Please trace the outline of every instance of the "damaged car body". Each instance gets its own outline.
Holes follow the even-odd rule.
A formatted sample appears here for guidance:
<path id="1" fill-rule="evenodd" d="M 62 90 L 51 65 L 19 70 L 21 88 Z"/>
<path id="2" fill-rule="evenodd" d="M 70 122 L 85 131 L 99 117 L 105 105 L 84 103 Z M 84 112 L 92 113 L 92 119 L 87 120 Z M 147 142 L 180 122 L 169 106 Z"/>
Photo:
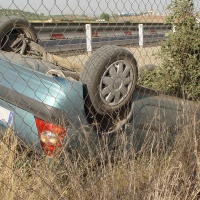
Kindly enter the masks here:
<path id="1" fill-rule="evenodd" d="M 71 64 L 66 60 L 50 54 L 37 44 L 37 37 L 33 27 L 26 20 L 16 17 L 6 17 L 6 19 L 2 19 L 0 26 L 5 27 L 0 32 L 1 43 L 0 64 L 0 127 L 4 130 L 10 127 L 22 142 L 39 152 L 43 152 L 48 156 L 53 155 L 56 150 L 63 148 L 70 152 L 74 149 L 84 154 L 88 152 L 85 145 L 90 141 L 91 148 L 97 148 L 103 134 L 109 138 L 108 147 L 113 148 L 115 137 L 112 136 L 125 132 L 129 138 L 131 144 L 134 144 L 135 148 L 139 150 L 148 132 L 149 133 L 161 132 L 161 125 L 165 124 L 171 134 L 175 134 L 178 129 L 181 129 L 185 119 L 185 113 L 191 113 L 187 116 L 195 116 L 199 123 L 200 111 L 199 103 L 187 101 L 162 94 L 156 91 L 137 85 L 137 80 L 138 72 L 137 63 L 132 53 L 123 48 L 111 45 L 104 46 L 96 50 L 89 58 L 83 67 L 81 73 L 75 71 L 77 63 Z"/>

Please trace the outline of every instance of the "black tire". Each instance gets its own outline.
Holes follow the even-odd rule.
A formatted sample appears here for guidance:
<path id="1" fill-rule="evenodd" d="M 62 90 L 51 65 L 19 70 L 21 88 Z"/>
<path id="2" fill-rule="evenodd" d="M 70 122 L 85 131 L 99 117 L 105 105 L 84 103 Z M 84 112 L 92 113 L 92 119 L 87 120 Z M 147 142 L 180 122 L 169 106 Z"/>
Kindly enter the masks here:
<path id="1" fill-rule="evenodd" d="M 24 39 L 27 39 L 36 42 L 38 41 L 36 32 L 33 26 L 25 19 L 20 17 L 12 16 L 6 16 L 0 19 L 0 46 L 2 50 L 12 52 L 16 52 L 16 53 L 20 52 L 22 45 Z M 20 40 L 14 45 L 14 41 L 15 43 L 17 38 L 18 39 Z"/>
<path id="2" fill-rule="evenodd" d="M 97 49 L 90 57 L 86 63 L 81 73 L 80 78 L 83 84 L 88 95 L 87 97 L 98 114 L 104 115 L 112 115 L 113 112 L 116 113 L 125 106 L 130 106 L 130 102 L 132 98 L 133 91 L 134 91 L 137 79 L 138 73 L 137 63 L 132 53 L 127 50 L 120 47 L 108 45 Z M 112 83 L 106 85 L 106 80 Z M 127 80 L 129 83 L 126 85 Z M 131 79 L 130 83 L 128 79 Z M 123 80 L 121 79 L 123 75 Z M 109 91 L 107 91 L 109 87 Z M 112 100 L 113 94 L 114 96 Z"/>

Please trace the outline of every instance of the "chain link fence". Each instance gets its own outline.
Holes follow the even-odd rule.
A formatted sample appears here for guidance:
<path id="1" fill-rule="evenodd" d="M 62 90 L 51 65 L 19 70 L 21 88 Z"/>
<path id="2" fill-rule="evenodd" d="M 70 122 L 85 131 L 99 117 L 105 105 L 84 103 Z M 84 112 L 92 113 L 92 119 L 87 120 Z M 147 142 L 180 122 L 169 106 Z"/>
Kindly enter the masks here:
<path id="1" fill-rule="evenodd" d="M 200 8 L 198 0 L 185 0 L 123 1 L 87 0 L 67 1 L 45 0 L 25 1 L 9 0 L 1 3 L 0 10 L 0 164 L 0 199 L 10 200 L 27 199 L 138 199 L 200 199 L 200 167 L 199 146 L 200 124 L 200 33 L 199 29 L 200 17 Z"/>

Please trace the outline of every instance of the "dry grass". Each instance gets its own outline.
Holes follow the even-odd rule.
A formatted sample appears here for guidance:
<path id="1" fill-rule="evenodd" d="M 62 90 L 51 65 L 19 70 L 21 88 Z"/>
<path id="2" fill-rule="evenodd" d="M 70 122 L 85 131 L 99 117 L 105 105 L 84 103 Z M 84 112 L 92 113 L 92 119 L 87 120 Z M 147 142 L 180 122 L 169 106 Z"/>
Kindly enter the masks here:
<path id="1" fill-rule="evenodd" d="M 145 199 L 167 200 L 194 199 L 198 199 L 200 194 L 200 184 L 199 131 L 195 122 L 185 126 L 178 132 L 171 145 L 166 142 L 167 135 L 167 131 L 158 133 L 159 137 L 159 143 L 156 139 L 156 133 L 153 134 L 153 140 L 146 139 L 140 151 L 136 153 L 130 146 L 127 151 L 128 141 L 125 133 L 119 134 L 115 144 L 119 145 L 117 149 L 109 152 L 106 145 L 98 151 L 98 162 L 94 162 L 94 157 L 90 157 L 87 161 L 80 156 L 73 159 L 69 158 L 69 154 L 63 152 L 62 157 L 48 158 L 31 153 L 27 149 L 21 150 L 17 149 L 17 142 L 16 138 L 11 136 L 12 130 L 5 133 L 0 146 L 0 199 L 4 200 L 27 199 L 33 200 L 48 199 L 48 200 L 61 199 L 80 199 L 84 200 L 103 199 L 133 199 L 138 200 Z"/>
<path id="2" fill-rule="evenodd" d="M 157 55 L 160 49 L 160 46 L 152 46 L 150 47 L 124 47 L 128 50 L 133 53 L 134 56 L 137 61 L 138 65 L 138 68 L 142 67 L 142 66 L 150 64 L 159 65 L 161 61 L 159 60 Z M 77 63 L 83 66 L 84 66 L 86 62 L 90 55 L 86 54 L 88 53 L 78 54 L 74 53 L 74 55 L 72 56 L 68 56 L 64 54 L 60 55 L 65 58 L 70 62 L 73 63 Z M 79 71 L 80 73 L 81 69 L 79 68 L 74 68 L 75 71 Z"/>

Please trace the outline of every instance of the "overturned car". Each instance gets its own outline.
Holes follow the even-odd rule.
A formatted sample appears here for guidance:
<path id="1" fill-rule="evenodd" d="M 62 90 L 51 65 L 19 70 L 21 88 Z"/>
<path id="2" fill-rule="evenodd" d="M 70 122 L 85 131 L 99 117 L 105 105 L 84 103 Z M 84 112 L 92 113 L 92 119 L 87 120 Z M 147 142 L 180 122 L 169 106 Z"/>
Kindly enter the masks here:
<path id="1" fill-rule="evenodd" d="M 47 155 L 50 156 L 60 149 L 64 149 L 70 152 L 74 150 L 84 154 L 88 154 L 88 142 L 91 149 L 98 149 L 104 134 L 108 139 L 107 145 L 110 149 L 115 148 L 115 139 L 117 134 L 125 133 L 129 139 L 129 143 L 134 144 L 134 149 L 139 149 L 147 134 L 157 132 L 162 133 L 162 127 L 166 126 L 172 136 L 176 131 L 182 128 L 185 120 L 185 112 L 189 117 L 194 116 L 199 122 L 200 114 L 199 104 L 194 102 L 185 102 L 181 99 L 164 95 L 156 91 L 136 85 L 138 73 L 137 63 L 133 55 L 127 50 L 120 47 L 108 45 L 98 49 L 91 55 L 80 73 L 73 70 L 73 66 L 65 60 L 61 59 L 57 56 L 49 54 L 44 48 L 37 44 L 37 36 L 31 24 L 22 18 L 12 17 L 1 18 L 0 27 L 1 50 L 0 55 L 0 126 L 2 130 L 12 129 L 22 143 L 34 149 L 38 152 L 43 152 Z"/>

